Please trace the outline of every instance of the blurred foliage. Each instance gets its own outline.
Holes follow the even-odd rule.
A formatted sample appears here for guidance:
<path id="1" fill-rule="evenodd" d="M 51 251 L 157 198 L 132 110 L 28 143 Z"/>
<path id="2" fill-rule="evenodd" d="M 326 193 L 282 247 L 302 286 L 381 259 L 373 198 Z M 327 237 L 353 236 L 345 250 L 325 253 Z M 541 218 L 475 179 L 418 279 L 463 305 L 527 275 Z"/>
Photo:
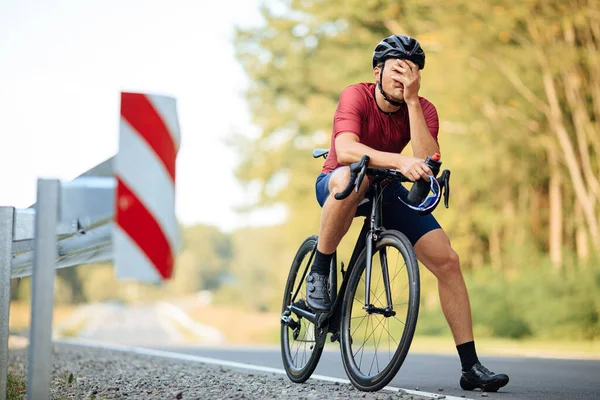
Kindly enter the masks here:
<path id="1" fill-rule="evenodd" d="M 385 36 L 401 32 L 418 38 L 427 56 L 419 94 L 434 103 L 440 117 L 440 141 L 443 165 L 452 171 L 451 209 L 438 208 L 435 213 L 459 254 L 470 293 L 477 336 L 600 339 L 600 236 L 598 227 L 600 218 L 600 2 L 577 0 L 495 0 L 487 2 L 423 0 L 418 2 L 383 0 L 351 0 L 340 2 L 317 0 L 272 0 L 262 3 L 262 25 L 235 31 L 236 55 L 251 83 L 246 94 L 253 121 L 261 133 L 253 138 L 240 131 L 229 140 L 241 156 L 235 175 L 249 190 L 259 187 L 257 200 L 240 211 L 284 204 L 289 218 L 280 226 L 244 228 L 225 235 L 216 227 L 201 226 L 185 227 L 183 247 L 172 282 L 157 286 L 115 282 L 111 266 L 76 268 L 76 273 L 60 272 L 59 279 L 72 285 L 65 296 L 74 301 L 146 299 L 184 295 L 207 289 L 215 294 L 215 302 L 249 309 L 278 311 L 291 260 L 303 238 L 319 232 L 320 209 L 313 190 L 324 160 L 311 158 L 313 148 L 329 146 L 333 115 L 342 89 L 359 81 L 372 81 L 371 58 L 374 46 Z M 435 277 L 422 267 L 422 298 L 418 333 L 450 335 L 440 309 Z M 339 260 L 347 262 L 362 222 L 358 218 L 339 248 Z M 410 144 L 403 153 L 412 156 Z"/>
<path id="2" fill-rule="evenodd" d="M 298 0 L 265 2 L 262 11 L 264 25 L 251 29 L 239 29 L 234 44 L 251 82 L 247 95 L 255 124 L 261 127 L 261 135 L 252 141 L 240 135 L 237 141 L 242 158 L 237 175 L 242 182 L 261 186 L 261 195 L 257 205 L 284 203 L 290 212 L 287 234 L 299 239 L 317 227 L 319 213 L 314 200 L 314 182 L 322 164 L 309 156 L 314 147 L 329 147 L 332 118 L 342 88 L 359 81 L 373 81 L 370 65 L 373 48 L 380 39 L 392 33 L 405 33 L 419 38 L 427 54 L 420 94 L 436 104 L 441 121 L 440 138 L 444 167 L 453 170 L 453 212 L 437 212 L 468 270 L 488 263 L 497 268 L 519 268 L 519 260 L 509 254 L 514 251 L 544 254 L 552 250 L 556 269 L 568 262 L 563 253 L 573 250 L 582 261 L 599 250 L 598 205 L 600 198 L 598 151 L 600 100 L 598 4 L 580 1 L 497 1 L 477 4 L 460 0 L 445 2 L 430 0 L 420 2 L 368 1 L 335 2 Z"/>
<path id="3" fill-rule="evenodd" d="M 263 25 L 238 30 L 234 41 L 237 55 L 251 82 L 247 95 L 254 123 L 262 129 L 259 137 L 248 138 L 241 134 L 235 140 L 242 158 L 236 176 L 249 187 L 261 187 L 256 206 L 285 204 L 290 217 L 279 230 L 297 246 L 306 235 L 318 233 L 320 212 L 314 196 L 314 183 L 323 163 L 309 156 L 315 147 L 329 147 L 333 116 L 339 95 L 345 86 L 361 81 L 373 81 L 370 61 L 374 46 L 385 36 L 401 32 L 418 38 L 427 55 L 420 94 L 435 104 L 440 118 L 440 138 L 443 166 L 453 171 L 451 210 L 439 209 L 435 213 L 459 254 L 469 283 L 478 332 L 505 337 L 540 336 L 598 338 L 598 259 L 600 255 L 600 158 L 600 3 L 576 0 L 498 0 L 486 2 L 424 0 L 419 2 L 380 0 L 333 2 L 318 0 L 264 1 L 262 6 Z M 426 272 L 423 276 L 424 313 L 420 321 L 424 330 L 449 333 L 439 310 L 435 279 Z M 339 250 L 347 258 L 355 236 L 354 230 L 344 240 Z M 487 283 L 475 278 L 488 273 Z M 403 153 L 412 154 L 409 145 Z"/>
<path id="4" fill-rule="evenodd" d="M 186 244 L 177 260 L 176 272 L 172 280 L 160 285 L 152 285 L 116 280 L 113 266 L 108 263 L 74 267 L 76 283 L 58 277 L 55 283 L 55 298 L 57 303 L 68 303 L 107 301 L 150 301 L 195 295 L 199 290 L 209 290 L 215 294 L 214 304 L 234 305 L 241 311 L 280 311 L 284 285 L 290 264 L 296 249 L 281 232 L 279 226 L 241 229 L 227 235 L 212 227 L 200 226 L 186 227 L 182 233 Z M 597 292 L 600 285 L 600 272 L 597 268 L 581 267 L 556 271 L 551 268 L 548 257 L 537 264 L 533 264 L 514 274 L 500 274 L 491 267 L 478 268 L 466 275 L 471 298 L 476 337 L 492 337 L 588 340 L 600 340 L 600 297 Z M 438 302 L 436 280 L 426 268 L 421 268 L 422 293 L 421 308 L 416 334 L 433 335 L 451 335 Z M 204 264 L 193 261 L 206 258 L 223 267 L 217 274 L 222 277 L 218 284 L 211 283 L 210 287 L 203 285 L 201 270 Z M 19 290 L 15 297 L 24 301 L 30 299 L 30 278 L 19 279 Z M 81 285 L 84 297 L 75 297 L 70 287 Z M 231 252 L 217 252 L 224 242 L 232 243 Z M 189 247 L 203 239 L 209 246 Z M 346 240 L 347 247 L 353 244 L 356 234 Z M 350 254 L 349 250 L 342 258 L 346 263 Z M 359 226 L 352 227 L 357 235 Z"/>

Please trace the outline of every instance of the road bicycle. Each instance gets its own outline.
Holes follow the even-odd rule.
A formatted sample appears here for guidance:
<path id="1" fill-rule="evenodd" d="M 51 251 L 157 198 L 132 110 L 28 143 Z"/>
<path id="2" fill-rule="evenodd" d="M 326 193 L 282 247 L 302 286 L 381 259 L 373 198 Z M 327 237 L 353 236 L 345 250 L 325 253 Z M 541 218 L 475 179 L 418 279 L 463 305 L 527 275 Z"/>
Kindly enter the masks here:
<path id="1" fill-rule="evenodd" d="M 384 190 L 393 190 L 393 181 L 410 182 L 396 169 L 368 168 L 369 157 L 365 155 L 361 160 L 350 165 L 350 180 L 345 190 L 334 195 L 339 200 L 347 197 L 353 189 L 357 191 L 366 175 L 372 180 L 363 202 L 372 202 L 370 217 L 366 217 L 346 269 L 342 260 L 340 269 L 342 280 L 338 289 L 337 250 L 332 257 L 329 292 L 332 306 L 329 312 L 313 312 L 308 306 L 304 297 L 306 292 L 305 279 L 311 267 L 318 240 L 316 235 L 307 237 L 300 246 L 292 262 L 283 298 L 280 335 L 282 359 L 286 373 L 293 382 L 302 383 L 312 375 L 320 358 L 329 332 L 333 343 L 339 340 L 344 368 L 352 384 L 360 391 L 377 391 L 384 387 L 395 377 L 407 356 L 416 327 L 420 300 L 420 279 L 418 262 L 412 245 L 404 233 L 382 227 L 382 196 Z M 422 179 L 414 183 L 409 194 L 425 187 L 424 195 L 434 192 L 417 205 L 404 203 L 424 214 L 430 213 L 437 207 L 443 194 L 445 207 L 448 208 L 450 171 L 446 170 L 436 179 L 441 163 L 437 163 L 429 183 Z M 313 158 L 327 157 L 328 149 L 315 149 Z"/>

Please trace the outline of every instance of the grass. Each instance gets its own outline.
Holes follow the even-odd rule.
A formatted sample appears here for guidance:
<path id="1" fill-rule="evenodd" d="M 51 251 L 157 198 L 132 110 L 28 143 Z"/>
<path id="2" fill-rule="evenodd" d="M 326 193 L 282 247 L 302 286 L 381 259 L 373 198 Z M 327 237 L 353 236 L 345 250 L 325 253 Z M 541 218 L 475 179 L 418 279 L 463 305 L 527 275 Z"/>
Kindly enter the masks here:
<path id="1" fill-rule="evenodd" d="M 24 333 L 28 330 L 30 325 L 31 309 L 30 304 L 20 301 L 11 301 L 10 305 L 9 328 L 11 332 L 20 333 Z M 53 315 L 53 325 L 58 324 L 70 316 L 74 310 L 79 306 L 75 305 L 57 305 L 54 306 Z"/>
<path id="2" fill-rule="evenodd" d="M 26 382 L 25 377 L 17 375 L 9 371 L 8 375 L 7 388 L 7 400 L 20 400 L 25 398 L 26 392 Z"/>
<path id="3" fill-rule="evenodd" d="M 264 345 L 275 346 L 279 345 L 279 313 L 274 313 L 244 310 L 240 307 L 208 305 L 210 306 L 195 306 L 184 309 L 192 319 L 219 329 L 225 335 L 227 345 Z M 586 359 L 600 359 L 600 342 L 561 340 L 549 340 L 535 339 L 515 340 L 499 338 L 481 337 L 476 337 L 475 341 L 478 354 L 484 356 L 544 357 L 557 358 Z M 416 335 L 413 340 L 410 351 L 416 353 L 457 354 L 453 338 L 449 336 L 428 336 Z M 331 344 L 328 339 L 326 345 L 328 349 L 339 351 L 339 343 Z"/>
<path id="4" fill-rule="evenodd" d="M 526 340 L 514 340 L 501 338 L 475 337 L 475 343 L 478 356 L 521 357 L 600 360 L 600 342 L 563 341 L 530 339 Z M 419 336 L 415 335 L 410 348 L 410 354 L 420 353 L 454 355 L 458 354 L 452 336 Z M 339 351 L 339 345 L 327 343 L 326 348 L 333 351 Z"/>
<path id="5" fill-rule="evenodd" d="M 556 358 L 583 359 L 600 359 L 600 342 L 561 340 L 549 340 L 535 339 L 515 340 L 500 338 L 493 338 L 484 337 L 475 339 L 478 355 L 498 356 L 533 357 Z M 432 336 L 415 336 L 411 346 L 411 352 L 423 352 L 443 354 L 456 354 L 456 349 L 452 337 Z"/>
<path id="6" fill-rule="evenodd" d="M 83 318 L 83 319 L 73 326 L 64 329 L 58 330 L 57 334 L 61 337 L 66 338 L 77 337 L 82 329 L 85 327 L 88 322 L 88 318 Z"/>
<path id="7" fill-rule="evenodd" d="M 203 324 L 211 326 L 222 332 L 228 344 L 242 345 L 263 344 L 274 344 L 278 343 L 279 337 L 279 314 L 259 311 L 245 310 L 241 307 L 229 306 L 200 306 L 185 307 L 184 311 L 193 319 Z"/>

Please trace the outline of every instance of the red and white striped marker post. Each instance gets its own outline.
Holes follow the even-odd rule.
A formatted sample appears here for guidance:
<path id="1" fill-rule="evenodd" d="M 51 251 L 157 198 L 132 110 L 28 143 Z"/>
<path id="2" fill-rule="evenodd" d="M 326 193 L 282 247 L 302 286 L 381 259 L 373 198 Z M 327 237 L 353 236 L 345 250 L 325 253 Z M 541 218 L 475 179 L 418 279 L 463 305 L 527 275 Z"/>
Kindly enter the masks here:
<path id="1" fill-rule="evenodd" d="M 141 281 L 154 283 L 171 278 L 179 236 L 178 225 L 175 213 L 175 180 L 176 158 L 180 143 L 180 132 L 176 109 L 176 100 L 169 97 L 136 93 L 121 93 L 119 150 L 115 158 L 114 173 L 116 180 L 115 226 L 113 232 L 114 258 L 117 278 L 131 278 Z"/>

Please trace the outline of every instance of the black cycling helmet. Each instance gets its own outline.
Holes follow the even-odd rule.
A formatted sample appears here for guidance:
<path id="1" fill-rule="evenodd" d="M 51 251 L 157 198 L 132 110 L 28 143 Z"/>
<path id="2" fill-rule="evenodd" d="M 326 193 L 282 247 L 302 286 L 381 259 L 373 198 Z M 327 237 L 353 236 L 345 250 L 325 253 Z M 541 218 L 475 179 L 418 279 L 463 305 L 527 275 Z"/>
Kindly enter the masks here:
<path id="1" fill-rule="evenodd" d="M 372 63 L 374 69 L 378 64 L 384 62 L 389 58 L 398 58 L 410 60 L 416 64 L 420 69 L 424 69 L 425 59 L 425 55 L 423 50 L 417 40 L 408 36 L 402 35 L 391 35 L 380 42 L 376 47 L 373 54 Z M 377 86 L 384 99 L 394 106 L 400 106 L 402 103 L 392 100 L 383 89 L 381 82 L 383 76 L 384 66 L 380 71 L 380 81 Z"/>
<path id="2" fill-rule="evenodd" d="M 372 63 L 374 69 L 377 64 L 384 61 L 389 58 L 398 58 L 407 59 L 418 65 L 419 69 L 423 69 L 425 64 L 425 55 L 423 50 L 417 40 L 411 37 L 403 35 L 391 35 L 380 42 L 376 47 L 373 54 Z"/>

